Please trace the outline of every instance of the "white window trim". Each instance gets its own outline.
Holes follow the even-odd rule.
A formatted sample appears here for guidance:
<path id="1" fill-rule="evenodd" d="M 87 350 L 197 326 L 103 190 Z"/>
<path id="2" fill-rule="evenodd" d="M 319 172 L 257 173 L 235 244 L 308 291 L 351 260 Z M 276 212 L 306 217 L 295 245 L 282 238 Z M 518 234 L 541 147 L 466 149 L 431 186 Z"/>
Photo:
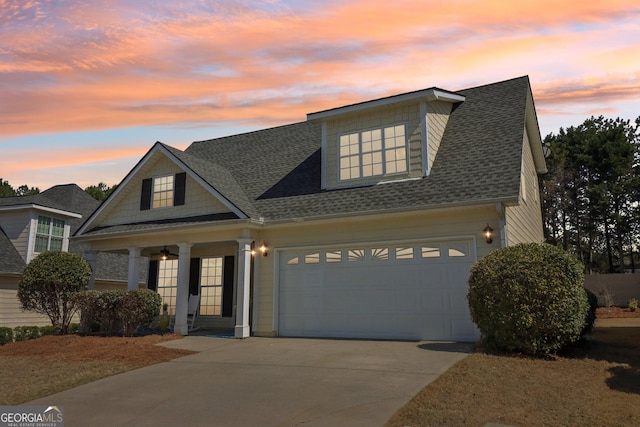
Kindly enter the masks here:
<path id="1" fill-rule="evenodd" d="M 341 133 L 337 135 L 337 171 L 336 169 L 338 183 L 349 183 L 354 182 L 369 181 L 373 179 L 395 176 L 409 175 L 409 136 L 407 132 L 408 127 L 407 122 L 398 122 L 396 123 L 388 124 Z M 382 143 L 382 161 L 383 173 L 378 175 L 362 176 L 362 133 L 376 130 L 380 130 L 383 136 Z M 386 173 L 386 149 L 384 135 L 384 129 L 397 126 L 404 126 L 404 131 L 405 165 L 405 171 L 401 172 Z M 359 167 L 360 171 L 360 176 L 356 178 L 350 178 L 342 179 L 340 166 L 342 157 L 340 151 L 340 138 L 344 136 L 353 134 L 358 134 L 359 154 L 358 154 L 360 161 Z"/>
<path id="2" fill-rule="evenodd" d="M 41 216 L 50 218 L 60 220 L 64 222 L 64 229 L 63 234 L 62 247 L 61 251 L 68 252 L 70 232 L 70 225 L 68 221 L 63 219 L 57 218 L 50 216 L 38 214 L 37 212 L 33 212 L 30 219 L 29 230 L 29 242 L 27 252 L 27 258 L 26 262 L 28 263 L 34 258 L 42 252 L 35 252 L 36 238 L 37 234 L 38 218 Z"/>
<path id="3" fill-rule="evenodd" d="M 168 174 L 159 175 L 152 177 L 151 192 L 151 206 L 150 206 L 152 210 L 165 209 L 172 208 L 174 207 L 175 193 L 176 189 L 175 184 L 175 174 L 170 173 Z M 171 178 L 172 182 L 172 195 L 170 199 L 170 203 L 165 206 L 155 206 L 155 196 L 156 192 L 155 188 L 156 184 L 156 180 L 165 178 Z"/>

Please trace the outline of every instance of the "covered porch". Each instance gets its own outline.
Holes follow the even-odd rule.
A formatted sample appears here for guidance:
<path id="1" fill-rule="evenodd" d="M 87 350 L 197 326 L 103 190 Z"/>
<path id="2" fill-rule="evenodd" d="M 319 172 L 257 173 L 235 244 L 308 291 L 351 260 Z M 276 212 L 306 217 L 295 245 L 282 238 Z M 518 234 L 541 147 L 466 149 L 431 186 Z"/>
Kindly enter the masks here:
<path id="1" fill-rule="evenodd" d="M 174 318 L 173 331 L 178 334 L 189 335 L 188 315 L 190 294 L 199 300 L 196 325 L 205 330 L 233 330 L 234 338 L 248 338 L 251 334 L 253 277 L 261 257 L 255 255 L 254 247 L 259 240 L 247 229 L 222 232 L 195 229 L 178 231 L 178 229 L 140 233 L 126 233 L 127 235 L 84 236 L 80 237 L 85 249 L 85 258 L 94 270 L 98 252 L 125 253 L 128 257 L 128 289 L 140 288 L 141 266 L 148 262 L 146 287 L 159 293 L 163 304 L 167 303 L 169 313 Z M 92 275 L 89 285 L 90 290 L 94 288 L 95 279 Z"/>

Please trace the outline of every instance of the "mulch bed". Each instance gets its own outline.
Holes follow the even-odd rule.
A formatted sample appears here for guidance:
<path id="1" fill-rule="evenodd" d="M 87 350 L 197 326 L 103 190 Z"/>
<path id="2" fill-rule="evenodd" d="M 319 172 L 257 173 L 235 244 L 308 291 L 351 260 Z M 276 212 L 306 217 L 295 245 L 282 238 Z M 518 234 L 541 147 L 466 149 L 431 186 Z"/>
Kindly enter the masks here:
<path id="1" fill-rule="evenodd" d="M 46 336 L 33 340 L 10 343 L 0 347 L 0 356 L 28 356 L 46 359 L 69 361 L 73 362 L 94 361 L 120 362 L 130 366 L 144 366 L 162 362 L 195 353 L 187 350 L 173 349 L 154 345 L 158 343 L 183 338 L 179 335 L 168 334 L 166 335 L 151 335 L 135 337 L 113 337 L 69 335 L 59 336 Z"/>

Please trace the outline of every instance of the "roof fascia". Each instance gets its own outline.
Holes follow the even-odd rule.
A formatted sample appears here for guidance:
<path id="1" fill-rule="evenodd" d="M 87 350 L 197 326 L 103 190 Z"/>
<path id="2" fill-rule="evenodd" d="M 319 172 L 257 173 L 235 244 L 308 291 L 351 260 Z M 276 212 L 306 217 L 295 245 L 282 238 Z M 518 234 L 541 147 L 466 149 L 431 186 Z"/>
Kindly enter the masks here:
<path id="1" fill-rule="evenodd" d="M 160 142 L 156 142 L 152 147 L 125 177 L 118 185 L 115 189 L 91 215 L 85 222 L 76 232 L 74 236 L 79 235 L 86 231 L 93 222 L 104 210 L 108 205 L 122 190 L 131 180 L 133 176 L 134 176 L 159 148 L 162 144 Z"/>
<path id="2" fill-rule="evenodd" d="M 108 197 L 93 213 L 78 230 L 74 235 L 77 236 L 85 232 L 92 224 L 96 217 L 100 215 L 108 205 L 132 179 L 156 152 L 160 151 L 182 168 L 193 178 L 210 191 L 212 195 L 219 198 L 221 202 L 241 218 L 247 218 L 247 216 L 236 207 L 207 183 L 188 166 L 169 151 L 161 142 L 157 141 L 153 146 L 134 167 L 126 176 L 116 188 Z"/>
<path id="3" fill-rule="evenodd" d="M 0 211 L 6 211 L 19 210 L 32 209 L 42 211 L 72 218 L 82 218 L 82 215 L 74 212 L 57 209 L 44 206 L 36 204 L 24 204 L 20 205 L 5 206 L 0 207 Z"/>
<path id="4" fill-rule="evenodd" d="M 454 103 L 465 101 L 465 97 L 461 95 L 451 92 L 436 88 L 431 88 L 422 90 L 373 100 L 336 108 L 307 114 L 307 120 L 321 120 L 331 118 L 338 115 L 359 112 L 371 108 L 380 107 L 403 102 L 422 100 L 425 101 L 442 101 Z"/>
<path id="5" fill-rule="evenodd" d="M 525 118 L 526 116 L 525 129 L 527 133 L 532 152 L 537 173 L 542 174 L 548 172 L 545 159 L 542 140 L 533 97 L 531 90 L 530 83 L 528 86 Z"/>
<path id="6" fill-rule="evenodd" d="M 162 144 L 160 144 L 160 150 L 191 176 L 195 180 L 202 186 L 208 190 L 212 195 L 218 199 L 229 209 L 241 219 L 247 219 L 249 215 L 247 215 L 214 188 L 211 184 L 206 181 L 195 172 L 186 164 L 169 150 Z"/>

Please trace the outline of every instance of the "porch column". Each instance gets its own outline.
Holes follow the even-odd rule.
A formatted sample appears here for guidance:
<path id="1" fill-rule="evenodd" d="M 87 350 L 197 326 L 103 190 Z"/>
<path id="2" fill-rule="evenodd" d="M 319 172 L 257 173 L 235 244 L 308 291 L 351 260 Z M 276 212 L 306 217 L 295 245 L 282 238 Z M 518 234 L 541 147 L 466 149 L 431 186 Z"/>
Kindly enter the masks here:
<path id="1" fill-rule="evenodd" d="M 128 278 L 128 290 L 137 289 L 139 285 L 141 248 L 135 247 L 129 247 L 129 255 Z"/>
<path id="2" fill-rule="evenodd" d="M 179 250 L 178 267 L 177 288 L 176 299 L 175 318 L 174 333 L 182 335 L 188 335 L 188 326 L 187 322 L 188 314 L 188 300 L 191 248 L 192 244 L 183 242 L 178 244 Z"/>
<path id="3" fill-rule="evenodd" d="M 236 315 L 235 338 L 246 338 L 250 336 L 249 313 L 250 285 L 251 248 L 253 239 L 238 239 L 239 249 L 237 279 L 237 294 Z"/>
<path id="4" fill-rule="evenodd" d="M 88 289 L 93 290 L 95 287 L 97 258 L 98 252 L 89 250 L 84 252 L 84 257 L 90 267 L 92 272 L 88 284 Z"/>

